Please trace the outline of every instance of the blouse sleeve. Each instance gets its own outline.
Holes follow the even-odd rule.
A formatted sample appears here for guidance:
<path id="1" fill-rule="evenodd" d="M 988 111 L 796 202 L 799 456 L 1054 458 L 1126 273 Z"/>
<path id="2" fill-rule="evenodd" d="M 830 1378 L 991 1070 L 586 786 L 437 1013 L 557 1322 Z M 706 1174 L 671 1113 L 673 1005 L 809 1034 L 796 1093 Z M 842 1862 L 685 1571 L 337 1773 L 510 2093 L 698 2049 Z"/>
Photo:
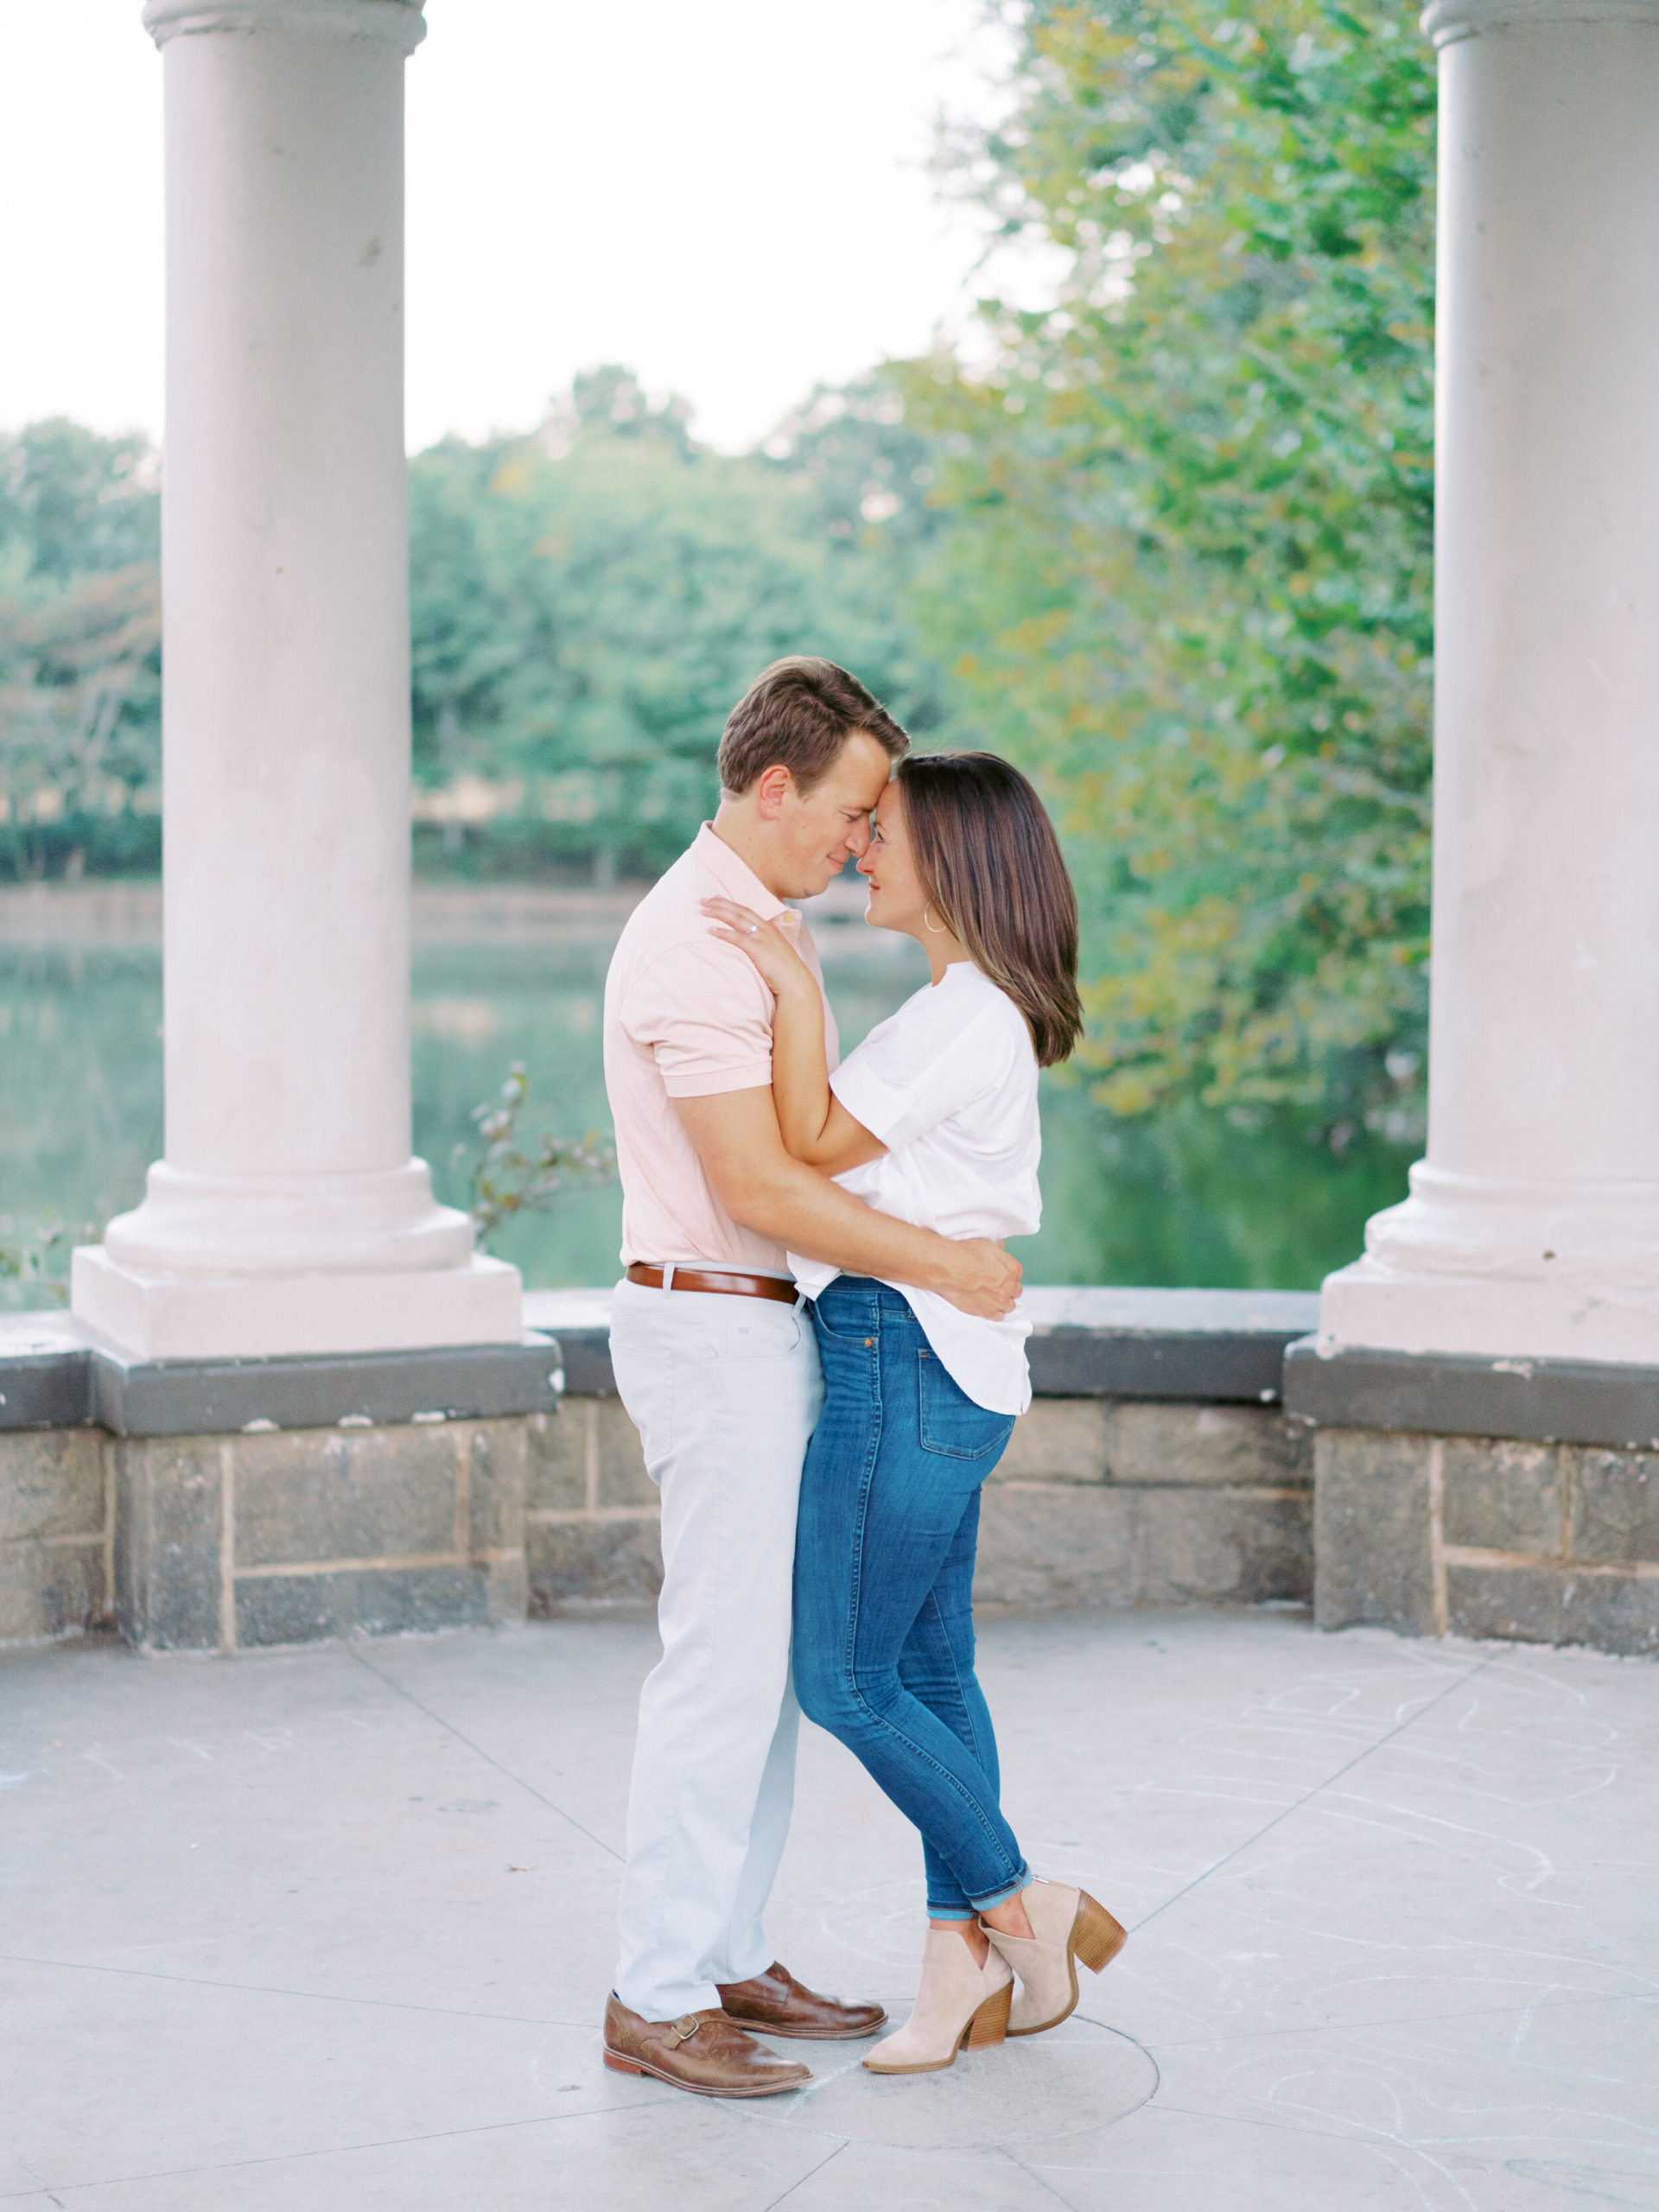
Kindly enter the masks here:
<path id="1" fill-rule="evenodd" d="M 960 1027 L 944 1007 L 936 1013 L 925 1001 L 917 1018 L 906 1019 L 910 1007 L 883 1024 L 851 1052 L 830 1077 L 830 1087 L 847 1111 L 891 1151 L 916 1140 L 1004 1082 L 1009 1071 L 1013 1041 L 1007 1025 L 989 1007 Z"/>

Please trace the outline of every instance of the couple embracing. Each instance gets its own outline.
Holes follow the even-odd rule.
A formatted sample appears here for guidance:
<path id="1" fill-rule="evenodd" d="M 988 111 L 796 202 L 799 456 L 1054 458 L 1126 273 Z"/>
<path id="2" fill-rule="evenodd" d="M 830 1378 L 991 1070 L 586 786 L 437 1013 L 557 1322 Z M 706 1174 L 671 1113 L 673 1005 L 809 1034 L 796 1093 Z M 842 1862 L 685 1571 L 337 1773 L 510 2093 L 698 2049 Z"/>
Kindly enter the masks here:
<path id="1" fill-rule="evenodd" d="M 908 757 L 906 734 L 857 680 L 827 661 L 796 658 L 767 669 L 732 712 L 721 743 L 718 814 L 634 912 L 616 949 L 605 993 L 605 1060 L 624 1194 L 624 1262 L 611 1322 L 613 1372 L 663 1503 L 662 1658 L 644 1685 L 629 1804 L 617 1980 L 605 2014 L 605 2063 L 707 2095 L 758 2096 L 797 2089 L 811 2076 L 755 2038 L 865 2039 L 887 2024 L 880 2004 L 842 2002 L 804 1987 L 771 1954 L 762 1917 L 789 1824 L 799 1710 L 845 1743 L 921 1834 L 928 1922 L 921 1981 L 909 2020 L 863 2060 L 874 2073 L 918 2073 L 951 2065 L 958 2050 L 1055 2026 L 1077 2003 L 1077 1961 L 1099 1970 L 1125 1941 L 1116 1920 L 1075 1886 L 1035 1880 L 1000 1804 L 996 1738 L 975 1673 L 971 1599 L 980 1491 L 1030 1397 L 1018 1268 L 1000 1241 L 1039 1227 L 1038 1066 L 1064 1059 L 1079 1034 L 1076 903 L 1049 820 L 1025 779 L 984 753 Z M 869 885 L 868 923 L 914 937 L 929 956 L 931 981 L 842 1061 L 811 938 L 787 899 L 819 893 L 852 857 Z"/>

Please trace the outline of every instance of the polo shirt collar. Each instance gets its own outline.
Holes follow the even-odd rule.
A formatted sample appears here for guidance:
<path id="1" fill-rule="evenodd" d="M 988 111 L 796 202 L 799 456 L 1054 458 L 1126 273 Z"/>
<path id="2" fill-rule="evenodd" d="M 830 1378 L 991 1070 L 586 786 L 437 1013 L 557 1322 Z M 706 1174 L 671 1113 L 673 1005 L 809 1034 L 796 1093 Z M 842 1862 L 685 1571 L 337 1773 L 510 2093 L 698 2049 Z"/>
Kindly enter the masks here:
<path id="1" fill-rule="evenodd" d="M 766 887 L 735 851 L 718 836 L 710 823 L 702 824 L 693 849 L 699 861 L 717 880 L 725 896 L 746 906 L 766 921 L 777 920 L 786 925 L 798 923 L 801 917 Z"/>

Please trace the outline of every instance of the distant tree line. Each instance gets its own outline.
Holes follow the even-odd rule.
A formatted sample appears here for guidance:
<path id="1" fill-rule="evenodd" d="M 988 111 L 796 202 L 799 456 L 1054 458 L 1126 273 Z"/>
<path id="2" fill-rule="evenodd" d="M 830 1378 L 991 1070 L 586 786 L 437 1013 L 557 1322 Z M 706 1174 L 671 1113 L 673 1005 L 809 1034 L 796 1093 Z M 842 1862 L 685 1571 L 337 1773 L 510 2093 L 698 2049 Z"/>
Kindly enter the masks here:
<path id="1" fill-rule="evenodd" d="M 925 442 L 903 428 L 896 393 L 825 394 L 765 451 L 733 459 L 698 448 L 678 403 L 651 401 L 625 368 L 582 375 L 533 433 L 474 445 L 450 439 L 416 458 L 410 470 L 415 753 L 416 780 L 436 802 L 462 778 L 493 785 L 507 804 L 478 833 L 466 827 L 464 789 L 444 826 L 457 865 L 530 872 L 559 858 L 587 864 L 599 879 L 661 869 L 715 805 L 714 747 L 728 709 L 760 667 L 789 652 L 820 652 L 854 667 L 920 734 L 941 724 L 941 679 L 906 614 L 893 521 L 906 514 L 912 537 L 938 529 L 917 481 Z M 902 489 L 880 497 L 867 488 L 903 478 Z"/>
<path id="2" fill-rule="evenodd" d="M 904 609 L 905 575 L 945 518 L 927 506 L 926 441 L 904 426 L 900 396 L 883 385 L 818 394 L 760 454 L 728 458 L 698 446 L 680 402 L 650 399 L 624 367 L 582 374 L 533 431 L 474 444 L 448 439 L 410 461 L 412 689 L 417 860 L 423 867 L 473 874 L 651 874 L 668 863 L 716 802 L 714 748 L 728 709 L 759 667 L 788 652 L 821 652 L 855 666 L 922 738 L 943 722 L 943 679 Z M 0 879 L 155 870 L 160 856 L 159 457 L 139 438 L 105 438 L 66 421 L 45 421 L 0 442 Z"/>
<path id="3" fill-rule="evenodd" d="M 154 868 L 159 860 L 160 677 L 159 511 L 156 456 L 142 437 L 105 438 L 63 420 L 39 423 L 0 442 L 0 877 Z"/>
<path id="4" fill-rule="evenodd" d="M 1248 1115 L 1288 1108 L 1340 1139 L 1361 1121 L 1405 1135 L 1419 1096 L 1427 953 L 1431 607 L 1433 70 L 1408 14 L 1369 0 L 1267 0 L 1234 20 L 1202 0 L 1017 0 L 1018 63 L 1003 123 L 944 143 L 946 187 L 984 200 L 1010 240 L 1042 240 L 1064 270 L 1048 312 L 982 301 L 972 355 L 889 365 L 842 390 L 820 390 L 754 454 L 730 458 L 699 448 L 684 410 L 613 366 L 585 376 L 524 435 L 438 444 L 410 464 L 417 864 L 464 873 L 613 876 L 660 868 L 715 803 L 712 752 L 725 711 L 758 666 L 787 651 L 823 652 L 856 669 L 925 743 L 987 743 L 1029 767 L 1061 818 L 1084 908 L 1091 1079 L 1108 1104 L 1132 1116 L 1194 1099 Z M 155 866 L 158 773 L 156 457 L 58 422 L 0 441 L 0 875 Z"/>

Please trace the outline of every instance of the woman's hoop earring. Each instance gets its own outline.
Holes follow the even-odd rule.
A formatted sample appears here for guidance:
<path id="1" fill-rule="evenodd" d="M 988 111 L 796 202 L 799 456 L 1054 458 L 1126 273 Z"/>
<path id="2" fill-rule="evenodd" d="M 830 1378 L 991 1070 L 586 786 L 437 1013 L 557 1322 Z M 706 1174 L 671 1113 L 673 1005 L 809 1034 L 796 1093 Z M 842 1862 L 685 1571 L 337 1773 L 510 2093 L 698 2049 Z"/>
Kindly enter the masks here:
<path id="1" fill-rule="evenodd" d="M 930 933 L 939 934 L 947 934 L 950 932 L 945 925 L 934 925 L 929 919 L 932 903 L 930 899 L 924 909 L 924 925 Z"/>

